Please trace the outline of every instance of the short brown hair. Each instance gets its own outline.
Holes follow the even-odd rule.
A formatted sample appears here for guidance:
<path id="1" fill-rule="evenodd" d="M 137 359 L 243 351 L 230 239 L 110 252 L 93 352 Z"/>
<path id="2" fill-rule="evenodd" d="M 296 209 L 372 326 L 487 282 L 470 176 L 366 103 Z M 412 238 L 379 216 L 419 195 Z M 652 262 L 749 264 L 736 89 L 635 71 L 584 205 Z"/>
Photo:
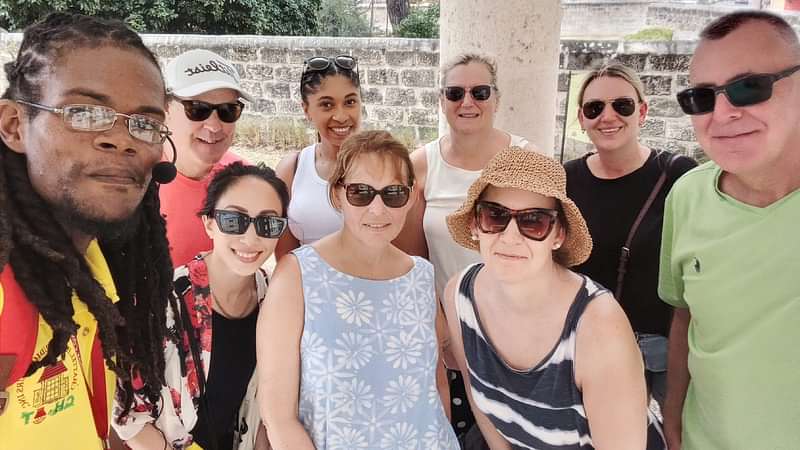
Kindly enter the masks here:
<path id="1" fill-rule="evenodd" d="M 590 83 L 596 79 L 603 77 L 611 77 L 623 79 L 631 85 L 636 92 L 639 102 L 644 102 L 644 87 L 639 77 L 633 69 L 620 63 L 611 63 L 600 68 L 594 70 L 588 73 L 581 86 L 578 95 L 578 102 L 579 108 L 583 103 L 585 91 Z"/>
<path id="2" fill-rule="evenodd" d="M 333 201 L 335 189 L 351 171 L 355 163 L 361 156 L 373 154 L 380 156 L 385 160 L 391 161 L 397 170 L 398 178 L 405 177 L 407 186 L 413 187 L 415 182 L 413 167 L 409 155 L 408 148 L 386 131 L 378 130 L 370 130 L 357 133 L 347 138 L 342 144 L 337 154 L 336 164 L 328 181 L 329 187 L 329 197 L 331 204 L 336 205 Z"/>
<path id="3" fill-rule="evenodd" d="M 763 11 L 755 10 L 743 10 L 730 13 L 722 16 L 709 23 L 700 33 L 701 40 L 718 40 L 723 38 L 743 25 L 750 22 L 755 21 L 764 22 L 771 26 L 783 37 L 790 43 L 797 45 L 799 41 L 794 30 L 786 20 L 775 14 Z"/>

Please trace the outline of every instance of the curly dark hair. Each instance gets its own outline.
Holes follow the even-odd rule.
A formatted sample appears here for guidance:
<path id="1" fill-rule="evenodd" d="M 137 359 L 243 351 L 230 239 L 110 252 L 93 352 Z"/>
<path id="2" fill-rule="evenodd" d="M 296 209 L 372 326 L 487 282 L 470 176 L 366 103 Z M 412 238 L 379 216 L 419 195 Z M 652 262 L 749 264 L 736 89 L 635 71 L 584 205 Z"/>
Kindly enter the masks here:
<path id="1" fill-rule="evenodd" d="M 282 209 L 281 216 L 286 218 L 286 213 L 289 201 L 289 194 L 286 184 L 275 174 L 274 170 L 263 163 L 259 163 L 255 165 L 246 165 L 239 161 L 236 161 L 226 166 L 222 169 L 216 172 L 207 189 L 207 194 L 202 207 L 197 215 L 200 216 L 211 216 L 215 210 L 218 200 L 228 189 L 232 184 L 240 178 L 247 176 L 252 176 L 260 179 L 268 183 L 276 192 L 280 200 Z"/>
<path id="2" fill-rule="evenodd" d="M 96 319 L 106 364 L 118 375 L 123 414 L 130 412 L 134 391 L 131 380 L 134 376 L 144 383 L 139 392 L 155 403 L 164 382 L 164 359 L 162 345 L 166 331 L 165 318 L 166 302 L 175 303 L 172 287 L 173 270 L 165 232 L 165 222 L 160 213 L 158 184 L 152 180 L 140 205 L 131 218 L 130 232 L 121 237 L 107 238 L 100 234 L 97 238 L 112 275 L 120 300 L 115 306 L 94 278 L 84 258 L 75 247 L 65 228 L 57 223 L 52 207 L 33 188 L 28 173 L 26 156 L 13 151 L 0 139 L 0 271 L 9 263 L 21 288 L 44 320 L 54 331 L 43 358 L 31 362 L 26 377 L 40 368 L 54 363 L 66 350 L 69 339 L 76 334 L 78 326 L 73 319 L 72 292 L 76 293 Z M 39 101 L 51 67 L 77 48 L 98 48 L 107 46 L 140 52 L 148 61 L 158 67 L 157 60 L 138 35 L 121 22 L 63 13 L 54 13 L 26 29 L 16 59 L 4 66 L 9 85 L 3 99 Z M 37 113 L 31 110 L 30 118 Z"/>

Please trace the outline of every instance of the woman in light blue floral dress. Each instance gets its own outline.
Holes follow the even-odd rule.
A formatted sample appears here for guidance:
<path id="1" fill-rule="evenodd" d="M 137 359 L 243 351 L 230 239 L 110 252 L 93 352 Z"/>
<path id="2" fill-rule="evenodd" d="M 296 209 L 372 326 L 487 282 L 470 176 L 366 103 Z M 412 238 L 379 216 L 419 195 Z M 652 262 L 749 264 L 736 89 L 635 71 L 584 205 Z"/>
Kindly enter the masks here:
<path id="1" fill-rule="evenodd" d="M 434 295 L 433 268 L 426 260 L 403 253 L 391 243 L 401 230 L 407 213 L 419 193 L 413 190 L 414 176 L 406 148 L 385 131 L 366 131 L 350 137 L 342 144 L 330 182 L 330 201 L 344 215 L 344 229 L 297 250 L 279 260 L 266 301 L 260 313 L 257 334 L 260 408 L 273 448 L 280 450 L 432 449 L 455 450 L 459 447 L 439 397 L 448 388 L 439 356 L 439 337 L 446 333 Z"/>

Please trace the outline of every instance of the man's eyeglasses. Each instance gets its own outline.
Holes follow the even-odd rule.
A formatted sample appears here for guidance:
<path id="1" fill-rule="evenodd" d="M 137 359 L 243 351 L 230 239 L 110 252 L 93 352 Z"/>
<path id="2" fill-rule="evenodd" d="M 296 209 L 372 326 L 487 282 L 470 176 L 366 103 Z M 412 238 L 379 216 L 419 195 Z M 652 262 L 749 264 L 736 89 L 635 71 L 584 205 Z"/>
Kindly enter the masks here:
<path id="1" fill-rule="evenodd" d="M 474 86 L 468 90 L 461 86 L 448 86 L 442 89 L 444 95 L 446 99 L 453 102 L 457 102 L 463 100 L 468 91 L 475 101 L 486 101 L 491 97 L 492 87 L 489 85 L 477 85 L 479 86 Z"/>
<path id="2" fill-rule="evenodd" d="M 548 237 L 553 229 L 558 217 L 558 211 L 553 209 L 539 208 L 532 208 L 520 210 L 513 210 L 495 202 L 479 201 L 475 207 L 475 219 L 477 226 L 483 233 L 494 234 L 500 233 L 506 230 L 512 218 L 515 219 L 519 231 L 524 237 L 537 241 L 543 241 Z"/>
<path id="3" fill-rule="evenodd" d="M 309 58 L 304 61 L 304 66 L 303 73 L 314 71 L 325 71 L 333 64 L 342 69 L 350 71 L 354 71 L 357 66 L 357 59 L 348 55 L 337 55 L 339 56 L 331 57 L 317 56 Z"/>
<path id="4" fill-rule="evenodd" d="M 226 103 L 214 104 L 197 100 L 179 100 L 183 107 L 187 118 L 192 121 L 202 121 L 208 119 L 215 110 L 216 110 L 220 121 L 227 123 L 234 123 L 240 118 L 244 105 L 240 100 L 233 103 Z"/>
<path id="5" fill-rule="evenodd" d="M 614 111 L 623 117 L 627 117 L 631 115 L 635 112 L 636 102 L 633 98 L 627 97 L 619 97 L 608 102 L 601 100 L 595 100 L 587 102 L 582 106 L 582 113 L 585 118 L 591 120 L 595 119 L 601 115 L 607 103 L 610 103 Z"/>
<path id="6" fill-rule="evenodd" d="M 411 188 L 404 185 L 389 185 L 379 190 L 365 183 L 355 183 L 345 184 L 340 182 L 339 184 L 345 188 L 346 199 L 352 206 L 361 207 L 369 206 L 374 199 L 379 194 L 385 206 L 391 208 L 400 208 L 406 205 L 410 199 Z"/>
<path id="7" fill-rule="evenodd" d="M 214 217 L 218 227 L 222 233 L 234 235 L 240 235 L 245 234 L 251 223 L 254 224 L 256 233 L 259 237 L 273 239 L 280 237 L 286 229 L 288 222 L 286 218 L 277 216 L 265 215 L 260 215 L 256 217 L 252 217 L 242 212 L 225 210 L 215 210 Z"/>
<path id="8" fill-rule="evenodd" d="M 721 86 L 696 87 L 683 90 L 677 94 L 677 100 L 683 111 L 689 115 L 698 115 L 713 112 L 715 105 L 716 96 L 721 92 L 725 94 L 729 102 L 736 107 L 743 107 L 757 104 L 766 101 L 771 98 L 774 83 L 792 75 L 800 69 L 800 65 L 797 65 L 776 73 L 748 75 Z"/>
<path id="9" fill-rule="evenodd" d="M 165 124 L 146 115 L 134 114 L 130 115 L 116 112 L 113 108 L 100 105 L 80 104 L 69 104 L 58 108 L 21 100 L 16 100 L 18 103 L 60 115 L 68 128 L 78 131 L 100 132 L 109 130 L 113 128 L 119 115 L 124 117 L 126 122 L 129 134 L 133 137 L 149 144 L 162 144 L 171 133 Z"/>

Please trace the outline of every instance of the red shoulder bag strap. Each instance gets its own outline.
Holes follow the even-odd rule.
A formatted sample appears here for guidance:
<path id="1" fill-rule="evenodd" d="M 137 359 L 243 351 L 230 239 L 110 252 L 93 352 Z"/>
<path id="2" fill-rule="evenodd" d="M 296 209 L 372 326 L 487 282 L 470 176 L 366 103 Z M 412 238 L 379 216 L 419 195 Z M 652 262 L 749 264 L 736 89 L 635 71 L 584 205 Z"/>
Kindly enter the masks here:
<path id="1" fill-rule="evenodd" d="M 3 290 L 3 306 L 0 312 L 0 414 L 4 412 L 8 397 L 6 388 L 24 376 L 33 357 L 38 329 L 38 311 L 27 299 L 22 289 L 17 282 L 10 265 L 7 264 L 0 274 L 0 284 Z"/>
<path id="2" fill-rule="evenodd" d="M 72 335 L 71 340 L 75 348 L 81 368 L 86 386 L 92 412 L 97 435 L 102 442 L 104 449 L 111 449 L 108 438 L 109 428 L 108 402 L 105 375 L 105 362 L 102 350 L 102 346 L 97 332 L 92 345 L 90 358 L 91 370 L 91 382 L 83 370 L 83 357 L 76 337 Z"/>

